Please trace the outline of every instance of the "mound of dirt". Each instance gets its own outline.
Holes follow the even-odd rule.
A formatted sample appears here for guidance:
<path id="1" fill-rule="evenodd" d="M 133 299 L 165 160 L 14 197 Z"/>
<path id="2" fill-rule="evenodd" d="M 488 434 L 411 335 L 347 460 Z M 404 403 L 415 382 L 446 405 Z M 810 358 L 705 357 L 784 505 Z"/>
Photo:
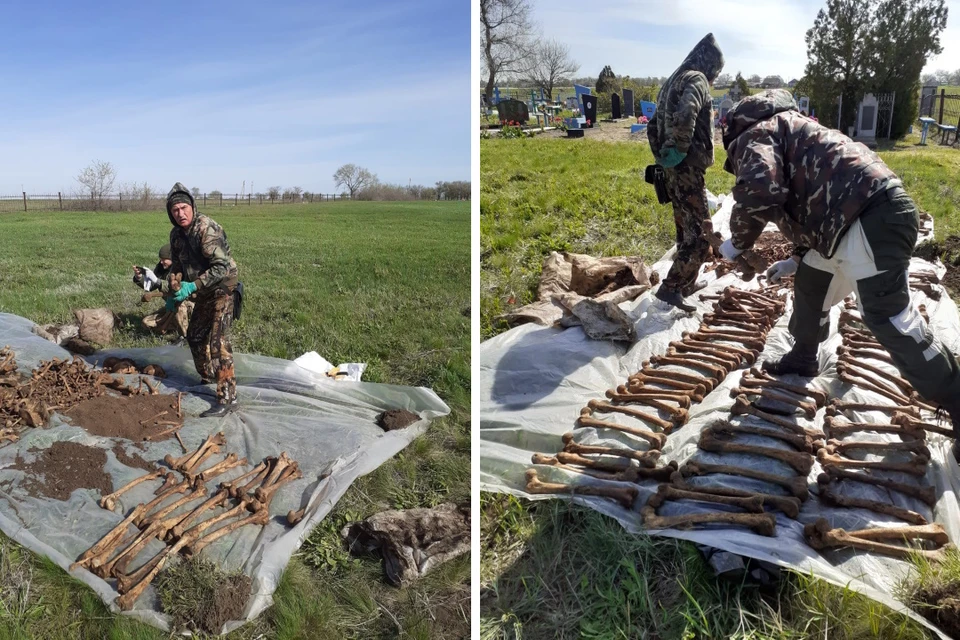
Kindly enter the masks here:
<path id="1" fill-rule="evenodd" d="M 227 575 L 214 564 L 200 558 L 194 558 L 162 571 L 157 577 L 155 583 L 164 612 L 172 616 L 174 629 L 188 628 L 216 635 L 227 621 L 241 619 L 251 592 L 251 579 L 243 574 Z"/>
<path id="2" fill-rule="evenodd" d="M 68 499 L 73 490 L 80 488 L 90 488 L 99 491 L 102 496 L 113 492 L 111 477 L 103 471 L 106 460 L 106 454 L 104 450 L 67 441 L 57 441 L 48 449 L 31 449 L 29 453 L 37 453 L 36 459 L 28 463 L 18 456 L 12 468 L 26 472 L 26 476 L 21 485 L 31 496 L 38 497 L 42 496 L 64 501 Z"/>
<path id="3" fill-rule="evenodd" d="M 955 582 L 944 582 L 936 581 L 934 584 L 920 587 L 912 599 L 914 608 L 922 615 L 946 633 L 947 637 L 960 638 L 960 585 Z"/>
<path id="4" fill-rule="evenodd" d="M 418 415 L 409 411 L 401 409 L 394 409 L 380 413 L 377 418 L 377 423 L 384 431 L 390 431 L 407 427 L 420 419 Z"/>
<path id="5" fill-rule="evenodd" d="M 135 453 L 131 454 L 127 453 L 122 443 L 117 442 L 112 449 L 119 462 L 129 467 L 142 469 L 148 471 L 156 470 L 157 466 Z M 138 442 L 135 446 L 141 446 Z"/>
<path id="6" fill-rule="evenodd" d="M 933 240 L 922 243 L 916 247 L 913 256 L 933 262 L 940 259 L 946 267 L 947 271 L 941 282 L 948 290 L 953 297 L 960 297 L 960 236 L 949 236 L 941 243 Z"/>
<path id="7" fill-rule="evenodd" d="M 159 434 L 170 429 L 176 424 L 182 424 L 182 418 L 177 416 L 177 396 L 161 394 L 155 395 L 113 396 L 103 395 L 87 399 L 67 410 L 64 414 L 72 424 L 82 427 L 91 434 L 108 437 L 119 437 L 137 442 L 147 439 L 153 439 Z M 172 433 L 155 439 L 164 440 L 173 437 Z"/>

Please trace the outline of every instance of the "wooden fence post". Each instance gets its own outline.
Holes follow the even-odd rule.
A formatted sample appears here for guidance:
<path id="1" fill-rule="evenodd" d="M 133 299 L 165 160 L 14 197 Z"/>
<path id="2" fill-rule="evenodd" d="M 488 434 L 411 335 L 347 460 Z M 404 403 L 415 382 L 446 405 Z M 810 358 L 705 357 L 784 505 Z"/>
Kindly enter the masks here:
<path id="1" fill-rule="evenodd" d="M 222 207 L 223 195 L 224 194 L 220 193 L 219 200 L 219 206 Z"/>
<path id="2" fill-rule="evenodd" d="M 235 193 L 235 206 L 237 206 L 238 202 L 238 194 Z"/>
<path id="3" fill-rule="evenodd" d="M 23 197 L 24 210 L 26 213 L 27 209 L 27 202 L 26 193 L 24 190 L 22 193 Z"/>
<path id="4" fill-rule="evenodd" d="M 62 211 L 63 209 L 62 200 L 62 196 L 61 192 L 58 192 L 59 209 Z"/>
<path id="5" fill-rule="evenodd" d="M 203 196 L 203 204 L 205 208 L 207 203 L 206 193 L 204 193 Z"/>
<path id="6" fill-rule="evenodd" d="M 939 116 L 938 119 L 938 124 L 942 124 L 943 120 L 943 115 L 945 100 L 945 89 L 941 89 Z"/>

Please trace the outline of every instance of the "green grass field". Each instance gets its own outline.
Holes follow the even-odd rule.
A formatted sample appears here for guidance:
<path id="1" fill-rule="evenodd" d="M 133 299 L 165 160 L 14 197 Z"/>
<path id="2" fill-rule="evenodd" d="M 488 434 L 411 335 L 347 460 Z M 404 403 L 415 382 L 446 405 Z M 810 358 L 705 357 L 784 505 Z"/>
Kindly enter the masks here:
<path id="1" fill-rule="evenodd" d="M 765 591 L 751 585 L 718 581 L 692 545 L 671 540 L 627 535 L 616 521 L 561 501 L 529 502 L 498 494 L 481 494 L 481 619 L 484 638 L 621 638 L 636 637 L 919 638 L 927 635 L 919 625 L 868 599 L 805 576 L 787 573 L 776 587 Z M 654 160 L 647 144 L 535 138 L 481 140 L 481 332 L 484 340 L 507 329 L 496 318 L 508 309 L 534 300 L 543 260 L 552 250 L 580 252 L 598 256 L 639 255 L 652 263 L 675 242 L 671 208 L 657 204 L 652 187 L 643 181 L 643 168 Z M 880 155 L 896 171 L 921 208 L 934 216 L 938 240 L 960 231 L 960 150 L 935 145 L 917 146 L 918 135 L 880 149 Z M 715 165 L 706 174 L 706 187 L 716 194 L 729 193 L 734 177 L 722 171 L 725 153 L 718 148 Z"/>
<path id="2" fill-rule="evenodd" d="M 451 415 L 434 422 L 426 434 L 393 459 L 355 484 L 292 560 L 276 595 L 276 605 L 254 622 L 231 634 L 230 638 L 464 637 L 469 633 L 470 559 L 462 556 L 408 589 L 387 586 L 378 560 L 351 559 L 340 546 L 338 530 L 347 519 L 363 518 L 385 509 L 425 506 L 468 499 L 470 478 L 469 390 L 470 386 L 470 202 L 342 203 L 210 208 L 207 212 L 225 228 L 245 289 L 244 313 L 233 329 L 234 351 L 292 359 L 313 349 L 332 362 L 368 362 L 365 381 L 432 387 L 451 408 Z M 153 266 L 171 228 L 165 213 L 31 213 L 0 214 L 0 311 L 18 314 L 40 323 L 72 321 L 71 309 L 108 306 L 122 317 L 114 342 L 122 346 L 157 346 L 164 341 L 141 332 L 139 319 L 155 308 L 138 306 L 140 293 L 131 281 L 133 264 Z M 0 550 L 0 638 L 159 638 L 165 634 L 110 613 L 94 595 L 55 566 L 5 540 Z"/>

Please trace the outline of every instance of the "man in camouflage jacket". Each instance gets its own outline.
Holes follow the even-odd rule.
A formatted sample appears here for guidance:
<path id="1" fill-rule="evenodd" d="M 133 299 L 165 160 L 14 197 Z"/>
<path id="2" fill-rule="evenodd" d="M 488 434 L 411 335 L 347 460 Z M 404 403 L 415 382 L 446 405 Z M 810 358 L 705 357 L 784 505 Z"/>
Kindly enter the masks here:
<path id="1" fill-rule="evenodd" d="M 768 222 L 773 222 L 795 246 L 794 255 L 771 266 L 766 274 L 771 282 L 795 273 L 795 301 L 788 328 L 795 339 L 794 348 L 778 361 L 763 363 L 771 373 L 816 376 L 819 371 L 818 345 L 829 335 L 830 309 L 854 290 L 863 322 L 890 354 L 898 370 L 922 397 L 946 409 L 960 434 L 960 369 L 953 354 L 935 337 L 911 300 L 907 271 L 919 230 L 918 210 L 893 171 L 869 148 L 802 115 L 789 92 L 779 89 L 753 95 L 737 103 L 727 116 L 728 130 L 723 140 L 728 156 L 724 169 L 736 176 L 730 236 L 720 250 L 730 260 L 752 246 Z"/>
<path id="2" fill-rule="evenodd" d="M 707 34 L 694 48 L 680 66 L 662 86 L 658 95 L 656 111 L 647 128 L 651 149 L 658 164 L 664 167 L 667 187 L 672 202 L 677 236 L 677 251 L 671 269 L 656 293 L 659 299 L 689 312 L 695 309 L 681 300 L 704 285 L 697 282 L 700 267 L 709 254 L 709 245 L 701 234 L 701 224 L 709 215 L 704 182 L 706 169 L 714 163 L 712 100 L 710 88 L 723 66 L 723 56 L 712 34 Z"/>
<path id="3" fill-rule="evenodd" d="M 234 295 L 238 282 L 237 266 L 232 257 L 225 232 L 215 221 L 195 210 L 193 197 L 184 185 L 178 182 L 172 188 L 167 197 L 167 212 L 173 227 L 170 234 L 171 260 L 168 280 L 178 273 L 183 277 L 179 290 L 167 302 L 168 310 L 191 297 L 195 297 L 195 305 L 186 336 L 196 368 L 204 383 L 217 382 L 217 405 L 203 413 L 201 417 L 221 417 L 235 410 L 237 406 L 235 373 L 229 333 L 234 314 Z"/>

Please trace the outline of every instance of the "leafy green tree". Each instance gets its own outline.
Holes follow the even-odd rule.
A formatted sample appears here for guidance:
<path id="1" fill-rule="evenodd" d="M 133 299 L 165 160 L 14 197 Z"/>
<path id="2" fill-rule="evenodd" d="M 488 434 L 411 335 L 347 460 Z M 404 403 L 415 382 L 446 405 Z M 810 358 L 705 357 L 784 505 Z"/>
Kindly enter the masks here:
<path id="1" fill-rule="evenodd" d="M 609 65 L 606 65 L 601 71 L 598 77 L 595 87 L 595 94 L 608 94 L 616 90 L 616 76 Z"/>

